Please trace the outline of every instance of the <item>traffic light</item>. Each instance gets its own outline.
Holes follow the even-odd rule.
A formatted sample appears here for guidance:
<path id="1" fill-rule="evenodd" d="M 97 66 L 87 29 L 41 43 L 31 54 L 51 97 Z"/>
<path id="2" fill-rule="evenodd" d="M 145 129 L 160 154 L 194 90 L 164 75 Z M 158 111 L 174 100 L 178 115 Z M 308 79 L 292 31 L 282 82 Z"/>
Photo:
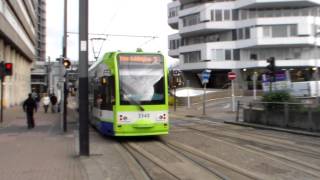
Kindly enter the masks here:
<path id="1" fill-rule="evenodd" d="M 70 68 L 71 64 L 71 62 L 67 59 L 63 59 L 63 64 L 66 69 Z"/>
<path id="2" fill-rule="evenodd" d="M 267 62 L 270 64 L 266 67 L 271 73 L 275 73 L 276 69 L 275 62 L 275 58 L 273 57 L 271 57 L 267 59 Z"/>
<path id="3" fill-rule="evenodd" d="M 12 74 L 13 64 L 11 63 L 7 63 L 1 62 L 0 65 L 0 76 L 2 77 L 7 76 L 11 76 Z"/>
<path id="4" fill-rule="evenodd" d="M 269 73 L 269 78 L 271 86 L 270 84 L 270 93 L 272 90 L 272 86 L 271 82 L 275 82 L 275 75 L 276 71 L 275 73 L 276 69 L 275 62 L 275 58 L 273 57 L 271 57 L 267 59 L 267 61 L 269 64 L 266 68 L 269 70 L 268 75 Z"/>
<path id="5" fill-rule="evenodd" d="M 11 63 L 5 63 L 4 66 L 4 74 L 10 76 L 12 75 L 13 64 Z"/>
<path id="6" fill-rule="evenodd" d="M 173 89 L 181 87 L 184 85 L 184 81 L 183 79 L 182 72 L 179 70 L 172 70 L 170 74 L 169 81 L 170 88 L 174 88 Z"/>
<path id="7" fill-rule="evenodd" d="M 100 78 L 100 81 L 101 85 L 107 85 L 107 78 L 108 77 L 104 76 Z"/>

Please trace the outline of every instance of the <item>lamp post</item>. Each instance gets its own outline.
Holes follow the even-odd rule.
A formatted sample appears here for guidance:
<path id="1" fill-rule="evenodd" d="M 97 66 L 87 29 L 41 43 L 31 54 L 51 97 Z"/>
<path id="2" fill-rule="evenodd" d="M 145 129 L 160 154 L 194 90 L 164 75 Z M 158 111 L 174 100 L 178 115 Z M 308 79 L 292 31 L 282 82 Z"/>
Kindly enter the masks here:
<path id="1" fill-rule="evenodd" d="M 314 16 L 314 40 L 315 38 L 314 43 L 314 52 L 313 50 L 315 65 L 315 72 L 316 88 L 316 94 L 315 92 L 316 98 L 316 105 L 319 105 L 319 71 L 318 67 L 317 50 L 317 43 L 318 33 L 317 18 L 318 17 Z"/>

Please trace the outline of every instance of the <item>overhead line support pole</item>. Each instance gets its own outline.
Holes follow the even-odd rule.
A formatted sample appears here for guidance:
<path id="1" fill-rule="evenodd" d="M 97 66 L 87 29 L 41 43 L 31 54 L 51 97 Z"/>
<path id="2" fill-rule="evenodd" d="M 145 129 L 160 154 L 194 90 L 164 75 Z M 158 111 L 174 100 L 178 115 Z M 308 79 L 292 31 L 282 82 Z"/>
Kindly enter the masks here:
<path id="1" fill-rule="evenodd" d="M 63 89 L 63 124 L 63 131 L 66 132 L 67 132 L 67 100 L 68 96 L 67 89 L 67 80 L 66 73 L 65 74 Z M 63 44 L 63 58 L 67 58 L 67 18 L 68 14 L 67 7 L 68 7 L 67 5 L 68 1 L 66 0 L 64 0 L 64 27 Z M 62 65 L 63 59 L 60 63 L 61 67 Z"/>
<path id="2" fill-rule="evenodd" d="M 88 0 L 79 0 L 79 57 L 79 112 L 79 150 L 80 156 L 89 156 L 89 125 L 88 104 L 88 15 L 89 17 L 88 10 Z"/>

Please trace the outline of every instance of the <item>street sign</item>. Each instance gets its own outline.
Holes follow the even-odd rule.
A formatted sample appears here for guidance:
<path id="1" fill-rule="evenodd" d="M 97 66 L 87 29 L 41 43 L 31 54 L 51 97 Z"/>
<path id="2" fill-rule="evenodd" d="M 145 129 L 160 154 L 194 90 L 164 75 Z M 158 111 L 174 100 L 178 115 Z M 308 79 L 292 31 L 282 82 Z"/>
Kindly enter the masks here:
<path id="1" fill-rule="evenodd" d="M 232 81 L 233 80 L 235 80 L 237 76 L 236 77 L 236 73 L 232 72 L 229 72 L 228 75 L 228 79 Z"/>
<path id="2" fill-rule="evenodd" d="M 202 80 L 202 84 L 204 84 L 208 83 L 211 75 L 211 70 L 204 70 L 201 75 Z"/>
<path id="3" fill-rule="evenodd" d="M 232 104 L 232 111 L 235 112 L 235 92 L 234 81 L 236 78 L 237 77 L 235 72 L 228 72 L 228 79 L 231 80 L 231 84 L 232 92 L 231 90 Z"/>

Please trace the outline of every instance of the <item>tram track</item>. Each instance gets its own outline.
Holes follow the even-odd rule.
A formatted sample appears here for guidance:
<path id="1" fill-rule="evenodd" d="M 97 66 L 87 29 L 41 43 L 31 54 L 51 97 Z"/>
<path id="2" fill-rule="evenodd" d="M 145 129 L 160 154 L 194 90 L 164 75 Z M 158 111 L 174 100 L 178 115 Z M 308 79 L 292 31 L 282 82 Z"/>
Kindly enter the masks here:
<path id="1" fill-rule="evenodd" d="M 261 176 L 256 174 L 251 173 L 244 170 L 236 167 L 220 159 L 207 155 L 204 154 L 204 153 L 192 148 L 178 142 L 170 141 L 159 139 L 159 142 L 180 154 L 202 167 L 209 170 L 210 171 L 218 176 L 222 179 L 227 180 L 232 179 L 234 178 L 229 178 L 230 174 L 233 174 L 234 177 L 238 179 L 261 179 Z M 212 164 L 214 164 L 220 168 L 224 169 L 225 170 L 220 170 L 225 172 L 224 174 L 217 170 L 213 170 L 206 166 L 201 163 L 199 159 L 204 160 L 211 163 Z M 197 158 L 190 157 L 193 156 Z"/>
<path id="2" fill-rule="evenodd" d="M 310 157 L 316 158 L 320 158 L 319 148 L 310 147 L 304 146 L 287 139 L 287 140 L 276 139 L 276 137 L 266 137 L 262 134 L 253 133 L 251 132 L 249 133 L 242 130 L 230 128 L 228 128 L 211 124 L 200 122 L 196 120 L 185 120 L 187 121 L 201 125 L 206 126 L 203 128 L 212 128 L 215 130 L 219 131 L 219 133 L 211 132 L 213 131 L 208 131 L 208 132 L 217 136 L 226 136 L 235 139 L 237 136 L 239 140 L 247 140 L 247 141 L 260 143 L 264 145 L 270 145 L 276 147 L 278 148 L 276 149 L 284 149 L 304 154 L 310 155 Z M 180 126 L 182 125 L 177 125 Z"/>
<path id="3" fill-rule="evenodd" d="M 319 140 L 317 142 L 313 141 L 310 141 L 310 138 L 303 137 L 300 136 L 302 135 L 290 134 L 283 132 L 276 131 L 272 131 L 272 134 L 270 133 L 271 130 L 267 130 L 269 133 L 268 132 L 267 134 L 265 129 L 264 132 L 265 133 L 257 132 L 254 128 L 253 130 L 255 131 L 250 131 L 250 135 L 252 135 L 252 134 L 266 138 L 266 137 L 270 138 L 274 140 L 278 140 L 278 141 L 282 140 L 282 142 L 291 141 L 292 141 L 293 138 L 297 143 L 296 143 L 297 145 L 302 144 L 308 144 L 308 145 L 320 147 L 320 138 L 316 138 Z M 229 127 L 234 127 L 234 125 L 231 125 L 229 124 L 223 127 L 224 130 L 230 130 L 237 131 L 237 132 L 249 134 L 249 133 L 242 131 L 245 129 L 233 128 L 226 128 Z M 205 119 L 205 121 L 212 123 L 217 123 L 218 121 L 222 121 L 219 119 L 214 120 L 212 119 Z M 202 120 L 204 119 L 196 118 L 198 120 Z M 295 137 L 299 137 L 300 139 L 295 139 Z M 303 138 L 303 140 L 301 140 L 301 138 Z M 193 120 L 192 120 L 193 122 L 195 121 Z"/>
<path id="4" fill-rule="evenodd" d="M 145 178 L 147 180 L 154 180 L 154 178 L 152 176 L 143 165 L 141 162 L 133 153 L 124 143 L 120 143 L 120 145 L 134 161 L 135 162 L 133 163 L 139 167 L 141 173 Z M 131 162 L 126 163 L 129 164 L 133 164 L 132 162 Z M 138 177 L 137 180 L 139 180 Z M 128 165 L 130 166 L 132 165 Z M 134 171 L 133 169 L 132 171 Z"/>
<path id="5" fill-rule="evenodd" d="M 150 149 L 147 148 L 149 146 L 143 147 L 143 143 L 129 142 L 122 142 L 121 145 L 135 160 L 139 165 L 148 175 L 148 179 L 159 179 L 153 176 L 153 174 L 149 172 L 146 164 L 142 162 L 142 157 L 149 161 L 173 179 L 183 180 L 184 179 L 216 179 L 229 180 L 225 176 L 202 165 L 185 155 L 173 148 L 159 141 L 156 141 L 149 145 L 158 147 L 156 148 L 161 148 L 168 153 L 171 158 L 179 159 L 177 162 L 171 163 L 166 162 L 159 158 L 160 154 L 156 154 L 150 153 Z"/>
<path id="6" fill-rule="evenodd" d="M 235 139 L 246 141 L 249 143 L 252 142 L 256 142 L 257 144 L 261 144 L 261 146 L 265 146 L 270 145 L 274 147 L 276 147 L 276 149 L 288 150 L 289 151 L 298 153 L 310 156 L 310 157 L 315 158 L 320 160 L 320 153 L 317 151 L 318 149 L 311 147 L 307 147 L 292 143 L 288 141 L 276 140 L 278 139 L 271 138 L 267 138 L 260 135 L 257 135 L 253 133 L 252 134 L 244 132 L 230 132 L 230 129 L 228 129 L 220 127 L 219 128 L 212 126 L 209 127 L 212 128 L 217 131 L 217 133 L 210 131 L 209 132 L 218 136 L 226 136 Z"/>
<path id="7" fill-rule="evenodd" d="M 276 135 L 278 136 L 265 133 L 257 132 L 257 130 L 256 129 L 252 129 L 249 133 L 247 130 L 240 128 L 242 129 L 236 128 L 231 128 L 235 125 L 225 125 L 227 126 L 219 127 L 222 130 L 231 130 L 235 132 L 243 134 L 252 136 L 253 135 L 258 136 L 256 137 L 262 138 L 269 141 L 273 141 L 273 142 L 286 144 L 290 145 L 294 145 L 300 148 L 305 149 L 312 151 L 318 152 L 318 148 L 320 148 L 320 138 L 315 138 L 319 141 L 310 141 L 310 137 L 308 138 L 305 137 L 300 135 L 300 136 L 292 134 L 291 135 L 290 133 L 291 137 L 288 137 L 288 134 L 286 135 L 282 133 L 276 131 L 272 132 L 278 134 Z M 215 126 L 209 125 L 211 126 L 209 127 L 217 127 Z M 314 147 L 318 147 L 316 148 L 312 148 Z M 307 145 L 309 146 L 304 146 Z"/>
<path id="8" fill-rule="evenodd" d="M 277 139 L 285 142 L 286 141 L 292 141 L 293 138 L 294 140 L 294 142 L 299 145 L 300 144 L 302 144 L 310 146 L 315 146 L 320 148 L 320 138 L 314 137 L 312 137 L 313 141 L 310 141 L 310 137 L 306 136 L 302 137 L 301 135 L 289 134 L 285 134 L 285 132 L 282 132 L 272 131 L 273 134 L 271 134 L 271 130 L 263 130 L 263 133 L 259 132 L 255 129 L 254 130 L 250 132 L 256 135 L 269 138 Z M 317 139 L 317 141 L 314 141 L 314 139 Z M 298 138 L 300 139 L 295 139 Z M 231 124 L 230 126 L 232 126 Z"/>
<path id="9" fill-rule="evenodd" d="M 238 136 L 237 138 L 233 137 L 230 137 L 216 133 L 212 133 L 212 132 L 191 127 L 181 126 L 180 127 L 189 129 L 190 130 L 195 131 L 200 134 L 199 135 L 216 140 L 220 141 L 222 143 L 227 144 L 230 146 L 232 146 L 241 150 L 246 151 L 250 153 L 254 153 L 269 159 L 277 161 L 293 168 L 307 173 L 313 176 L 319 177 L 320 179 L 320 169 L 311 165 L 307 163 L 305 163 L 293 158 L 287 157 L 283 155 L 276 153 L 275 153 L 252 146 L 245 146 L 233 143 L 236 142 L 233 140 L 243 140 Z M 223 136 L 222 138 L 220 137 Z"/>

